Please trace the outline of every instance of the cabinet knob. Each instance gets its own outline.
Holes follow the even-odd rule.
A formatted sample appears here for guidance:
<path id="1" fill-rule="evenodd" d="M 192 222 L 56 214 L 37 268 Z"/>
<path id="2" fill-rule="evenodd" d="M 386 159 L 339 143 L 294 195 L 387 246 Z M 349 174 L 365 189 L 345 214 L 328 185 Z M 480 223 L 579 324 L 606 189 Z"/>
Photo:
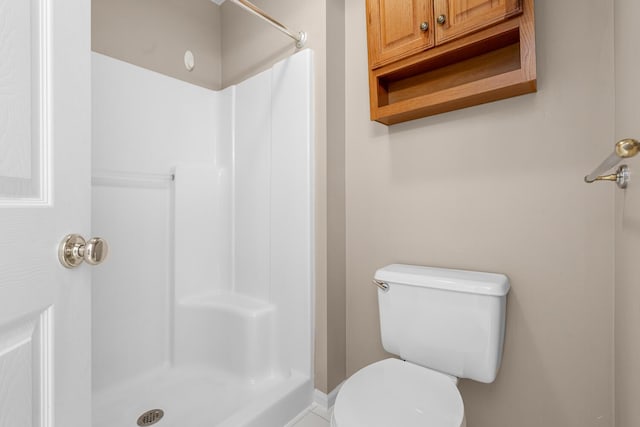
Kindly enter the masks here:
<path id="1" fill-rule="evenodd" d="M 445 24 L 446 22 L 446 16 L 444 14 L 437 16 L 437 23 L 441 25 Z"/>
<path id="2" fill-rule="evenodd" d="M 420 25 L 420 30 L 424 32 L 425 32 L 429 29 L 429 25 L 428 22 L 422 22 Z"/>

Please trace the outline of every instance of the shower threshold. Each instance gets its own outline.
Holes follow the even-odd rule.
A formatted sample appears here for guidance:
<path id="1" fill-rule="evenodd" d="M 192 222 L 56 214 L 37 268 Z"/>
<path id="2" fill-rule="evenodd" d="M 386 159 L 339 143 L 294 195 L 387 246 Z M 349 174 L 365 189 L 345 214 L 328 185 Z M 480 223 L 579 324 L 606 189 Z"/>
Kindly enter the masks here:
<path id="1" fill-rule="evenodd" d="M 257 383 L 242 381 L 225 373 L 203 368 L 180 368 L 159 370 L 105 390 L 94 392 L 93 401 L 93 427 L 135 427 L 140 416 L 150 410 L 162 410 L 165 414 L 153 427 L 280 427 L 284 425 L 310 403 L 312 391 L 311 381 L 308 377 L 295 373 L 287 377 L 273 377 Z"/>

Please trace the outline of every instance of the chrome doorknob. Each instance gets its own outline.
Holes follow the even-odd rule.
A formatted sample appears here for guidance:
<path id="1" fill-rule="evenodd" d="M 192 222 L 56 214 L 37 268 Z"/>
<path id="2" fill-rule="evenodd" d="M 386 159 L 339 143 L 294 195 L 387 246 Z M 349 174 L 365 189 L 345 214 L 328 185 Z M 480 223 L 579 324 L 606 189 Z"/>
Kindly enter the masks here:
<path id="1" fill-rule="evenodd" d="M 429 27 L 429 26 L 428 22 L 422 22 L 420 25 L 420 29 L 423 33 L 424 32 L 428 31 Z"/>
<path id="2" fill-rule="evenodd" d="M 58 254 L 59 260 L 64 267 L 69 268 L 73 268 L 77 267 L 84 261 L 91 265 L 97 265 L 101 263 L 107 258 L 109 250 L 107 242 L 103 239 L 99 237 L 91 238 L 88 242 L 81 236 L 77 234 L 69 234 L 60 242 Z"/>
<path id="3" fill-rule="evenodd" d="M 445 24 L 446 22 L 446 15 L 442 14 L 437 17 L 437 23 L 441 25 Z"/>

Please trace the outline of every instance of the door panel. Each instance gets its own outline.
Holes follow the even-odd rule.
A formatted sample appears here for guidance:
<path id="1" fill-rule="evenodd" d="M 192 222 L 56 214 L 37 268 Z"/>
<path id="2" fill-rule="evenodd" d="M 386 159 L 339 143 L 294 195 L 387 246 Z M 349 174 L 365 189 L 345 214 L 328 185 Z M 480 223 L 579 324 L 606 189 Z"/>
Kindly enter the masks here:
<path id="1" fill-rule="evenodd" d="M 436 19 L 440 16 L 445 16 L 445 22 L 441 24 L 437 22 L 435 30 L 436 46 L 443 43 L 479 30 L 503 21 L 509 18 L 522 13 L 522 0 L 435 0 L 434 6 Z"/>
<path id="2" fill-rule="evenodd" d="M 0 0 L 0 86 L 0 196 L 32 200 L 46 200 L 46 177 L 44 169 L 47 160 L 42 158 L 41 151 L 48 143 L 45 139 L 48 135 L 44 129 L 48 124 L 46 112 L 40 110 L 48 103 L 47 82 L 46 78 L 50 69 L 50 63 L 43 60 L 47 53 L 46 37 L 48 31 L 45 2 L 38 0 Z M 43 25 L 38 24 L 44 19 Z"/>
<path id="3" fill-rule="evenodd" d="M 433 31 L 432 9 L 430 0 L 371 0 L 367 2 L 369 50 L 371 56 L 370 61 L 373 68 L 383 64 L 415 53 L 433 46 L 434 42 Z M 429 29 L 424 31 L 419 27 L 424 21 L 429 25 Z"/>
<path id="4" fill-rule="evenodd" d="M 638 255 L 640 248 L 640 156 L 624 160 L 631 172 L 631 180 L 626 190 L 614 188 L 607 190 L 615 193 L 615 316 L 615 427 L 631 427 L 640 426 L 640 372 L 637 365 L 640 358 L 640 280 L 638 270 Z M 638 120 L 638 99 L 640 99 L 640 79 L 637 72 L 640 66 L 638 27 L 640 16 L 640 2 L 636 0 L 615 0 L 615 110 L 616 122 L 615 135 L 616 139 L 629 138 L 640 139 L 640 120 Z M 601 141 L 599 156 L 592 159 L 593 164 L 609 153 L 612 146 L 612 141 Z"/>
<path id="5" fill-rule="evenodd" d="M 52 352 L 51 344 L 52 340 L 52 312 L 50 308 L 7 325 L 0 332 L 0 401 L 3 405 L 0 414 L 0 426 L 31 426 L 44 424 L 42 418 L 51 417 L 51 412 L 47 408 L 51 408 Z"/>
<path id="6" fill-rule="evenodd" d="M 90 0 L 0 0 L 0 154 L 0 307 L 0 427 L 90 427 L 90 278 L 88 269 L 67 270 L 57 261 L 57 245 L 66 234 L 74 232 L 90 235 Z"/>

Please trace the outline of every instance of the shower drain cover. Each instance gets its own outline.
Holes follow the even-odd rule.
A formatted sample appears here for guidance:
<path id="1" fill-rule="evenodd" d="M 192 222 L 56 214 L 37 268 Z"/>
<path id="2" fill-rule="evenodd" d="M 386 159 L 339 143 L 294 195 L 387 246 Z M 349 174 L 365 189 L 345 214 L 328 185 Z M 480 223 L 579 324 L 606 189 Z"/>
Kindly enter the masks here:
<path id="1" fill-rule="evenodd" d="M 164 415 L 164 411 L 160 409 L 153 409 L 144 413 L 139 417 L 137 421 L 137 425 L 142 427 L 146 426 L 150 426 L 157 423 L 162 419 Z"/>

